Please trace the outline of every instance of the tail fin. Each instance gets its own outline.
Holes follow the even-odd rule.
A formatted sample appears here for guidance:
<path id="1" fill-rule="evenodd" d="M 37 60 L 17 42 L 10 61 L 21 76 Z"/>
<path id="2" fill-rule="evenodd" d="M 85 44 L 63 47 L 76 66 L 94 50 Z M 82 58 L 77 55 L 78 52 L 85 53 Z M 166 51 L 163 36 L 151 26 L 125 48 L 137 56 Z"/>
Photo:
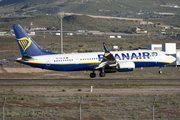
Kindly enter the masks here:
<path id="1" fill-rule="evenodd" d="M 56 53 L 52 53 L 47 51 L 42 50 L 34 41 L 24 30 L 19 24 L 14 24 L 13 26 L 14 32 L 16 36 L 17 41 L 22 57 L 25 56 L 34 56 L 43 55 L 54 54 Z"/>

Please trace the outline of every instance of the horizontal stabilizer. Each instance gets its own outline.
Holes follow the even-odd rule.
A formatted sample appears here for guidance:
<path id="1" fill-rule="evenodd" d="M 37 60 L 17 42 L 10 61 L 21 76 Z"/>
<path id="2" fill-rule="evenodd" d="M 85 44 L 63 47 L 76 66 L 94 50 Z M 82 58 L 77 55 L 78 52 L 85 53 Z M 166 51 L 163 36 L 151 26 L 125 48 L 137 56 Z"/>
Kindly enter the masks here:
<path id="1" fill-rule="evenodd" d="M 33 59 L 33 58 L 27 55 L 23 55 L 22 59 L 24 60 L 28 60 Z"/>

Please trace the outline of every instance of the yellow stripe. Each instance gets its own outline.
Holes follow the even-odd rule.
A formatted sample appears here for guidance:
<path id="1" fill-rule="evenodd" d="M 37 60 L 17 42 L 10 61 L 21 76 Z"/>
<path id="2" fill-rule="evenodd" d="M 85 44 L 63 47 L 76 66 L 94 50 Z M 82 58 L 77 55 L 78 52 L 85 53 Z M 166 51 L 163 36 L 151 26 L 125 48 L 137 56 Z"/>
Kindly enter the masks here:
<path id="1" fill-rule="evenodd" d="M 21 46 L 23 50 L 24 50 L 22 46 L 21 41 L 19 41 L 19 43 Z"/>
<path id="2" fill-rule="evenodd" d="M 24 50 L 26 46 L 25 43 L 25 41 L 21 41 L 23 49 Z"/>
<path id="3" fill-rule="evenodd" d="M 54 63 L 40 62 L 34 62 L 30 61 L 18 60 L 20 62 L 30 63 L 43 64 L 88 64 L 99 63 L 101 62 L 85 62 L 77 63 L 79 62 L 75 63 L 76 62 L 72 63 Z"/>
<path id="4" fill-rule="evenodd" d="M 116 69 L 106 69 L 103 71 L 116 71 Z"/>
<path id="5" fill-rule="evenodd" d="M 109 55 L 111 53 L 104 53 L 104 55 L 105 57 Z"/>
<path id="6" fill-rule="evenodd" d="M 134 68 L 132 67 L 120 67 L 120 69 L 129 68 Z"/>

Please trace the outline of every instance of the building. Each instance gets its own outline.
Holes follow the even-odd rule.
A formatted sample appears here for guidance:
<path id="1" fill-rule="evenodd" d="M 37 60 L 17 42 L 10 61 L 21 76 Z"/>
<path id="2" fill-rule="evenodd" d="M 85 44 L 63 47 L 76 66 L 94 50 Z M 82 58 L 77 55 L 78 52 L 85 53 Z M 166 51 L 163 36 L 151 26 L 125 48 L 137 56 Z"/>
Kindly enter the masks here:
<path id="1" fill-rule="evenodd" d="M 147 31 L 142 28 L 138 27 L 136 27 L 134 31 L 135 33 L 140 34 L 147 34 Z"/>
<path id="2" fill-rule="evenodd" d="M 138 24 L 143 25 L 155 25 L 153 24 L 155 23 L 151 22 L 142 21 Z"/>
<path id="3" fill-rule="evenodd" d="M 162 50 L 162 44 L 150 44 L 152 45 L 147 45 L 147 50 Z"/>

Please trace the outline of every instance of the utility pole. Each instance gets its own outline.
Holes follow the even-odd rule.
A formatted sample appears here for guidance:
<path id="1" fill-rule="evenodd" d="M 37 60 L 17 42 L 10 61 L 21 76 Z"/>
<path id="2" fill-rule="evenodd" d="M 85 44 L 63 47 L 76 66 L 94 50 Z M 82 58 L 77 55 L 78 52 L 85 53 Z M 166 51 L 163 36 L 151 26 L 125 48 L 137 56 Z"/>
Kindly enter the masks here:
<path id="1" fill-rule="evenodd" d="M 61 54 L 63 54 L 63 39 L 62 26 L 62 19 L 64 16 L 64 12 L 60 12 L 61 24 Z"/>
<path id="2" fill-rule="evenodd" d="M 153 108 L 153 120 L 154 120 L 154 107 L 156 98 L 156 94 L 154 97 Z"/>
<path id="3" fill-rule="evenodd" d="M 79 109 L 80 107 L 80 120 L 81 120 L 81 102 L 83 98 L 83 96 L 81 96 L 80 104 Z"/>
<path id="4" fill-rule="evenodd" d="M 4 108 L 6 100 L 6 97 L 4 97 L 3 106 L 3 120 L 4 120 Z"/>

